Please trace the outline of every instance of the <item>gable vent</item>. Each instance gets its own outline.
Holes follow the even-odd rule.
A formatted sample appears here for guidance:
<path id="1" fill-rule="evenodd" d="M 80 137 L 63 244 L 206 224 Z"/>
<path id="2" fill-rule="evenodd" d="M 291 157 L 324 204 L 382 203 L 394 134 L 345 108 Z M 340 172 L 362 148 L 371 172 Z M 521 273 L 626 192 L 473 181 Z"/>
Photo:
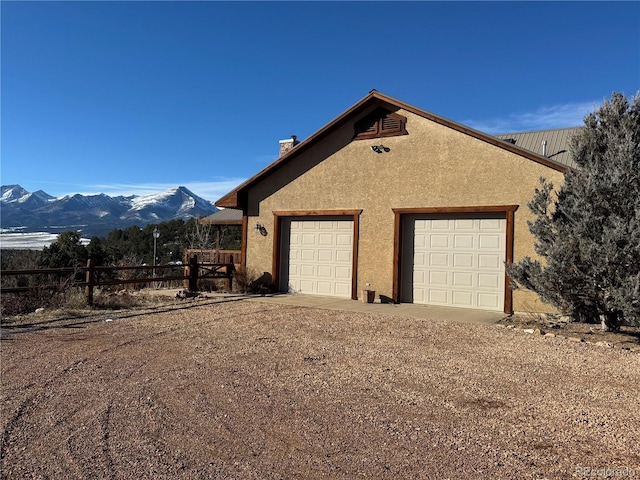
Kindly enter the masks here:
<path id="1" fill-rule="evenodd" d="M 382 109 L 378 109 L 355 124 L 355 132 L 354 139 L 365 139 L 403 135 L 407 135 L 406 127 L 406 118 L 398 114 Z"/>
<path id="2" fill-rule="evenodd" d="M 378 129 L 377 120 L 373 119 L 365 119 L 367 120 L 362 122 L 356 126 L 356 134 L 368 134 L 375 135 Z"/>
<path id="3" fill-rule="evenodd" d="M 401 127 L 400 123 L 401 124 L 400 120 L 387 115 L 387 116 L 383 117 L 382 122 L 382 131 L 399 130 Z"/>

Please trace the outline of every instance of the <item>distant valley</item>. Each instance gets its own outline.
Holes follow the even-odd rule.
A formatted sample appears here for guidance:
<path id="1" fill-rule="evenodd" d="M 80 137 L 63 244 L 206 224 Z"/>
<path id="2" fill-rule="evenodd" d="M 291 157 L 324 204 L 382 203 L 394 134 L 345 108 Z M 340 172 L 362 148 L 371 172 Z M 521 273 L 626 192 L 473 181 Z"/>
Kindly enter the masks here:
<path id="1" fill-rule="evenodd" d="M 112 197 L 104 194 L 88 195 L 77 194 L 56 198 L 43 191 L 30 192 L 18 185 L 0 186 L 0 227 L 3 233 L 27 233 L 40 232 L 55 234 L 70 230 L 78 230 L 83 237 L 104 236 L 113 229 L 123 229 L 135 225 L 142 228 L 148 224 L 208 215 L 218 210 L 212 203 L 196 195 L 186 188 L 181 186 L 153 194 L 137 196 L 120 196 Z"/>

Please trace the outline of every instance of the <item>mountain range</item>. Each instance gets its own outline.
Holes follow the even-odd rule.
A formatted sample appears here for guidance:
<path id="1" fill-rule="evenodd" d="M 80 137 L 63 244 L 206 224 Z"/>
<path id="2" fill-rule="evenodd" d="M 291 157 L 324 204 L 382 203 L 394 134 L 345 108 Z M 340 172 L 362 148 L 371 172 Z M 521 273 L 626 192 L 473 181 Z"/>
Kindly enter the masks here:
<path id="1" fill-rule="evenodd" d="M 87 195 L 75 194 L 56 198 L 41 190 L 30 192 L 18 185 L 0 186 L 0 226 L 3 232 L 41 232 L 58 233 L 68 230 L 78 230 L 83 237 L 104 236 L 111 230 L 119 228 L 123 229 L 135 225 L 142 227 L 148 224 L 208 215 L 218 210 L 212 203 L 196 195 L 185 187 L 181 186 L 157 193 L 137 196 L 111 196 L 104 194 Z"/>

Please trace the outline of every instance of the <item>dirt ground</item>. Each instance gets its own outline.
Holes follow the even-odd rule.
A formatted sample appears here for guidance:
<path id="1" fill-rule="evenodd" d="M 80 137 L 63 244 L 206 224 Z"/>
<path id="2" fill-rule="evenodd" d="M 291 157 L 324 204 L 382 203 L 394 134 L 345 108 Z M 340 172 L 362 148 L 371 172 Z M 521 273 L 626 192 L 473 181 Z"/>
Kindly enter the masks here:
<path id="1" fill-rule="evenodd" d="M 197 299 L 126 311 L 93 312 L 56 319 L 44 314 L 4 324 L 1 338 L 2 478 L 202 479 L 347 479 L 354 478 L 515 479 L 614 478 L 640 476 L 640 354 L 627 350 L 532 333 L 502 325 L 481 325 L 285 306 L 251 300 Z"/>
<path id="2" fill-rule="evenodd" d="M 563 317 L 521 313 L 505 317 L 498 323 L 509 327 L 519 328 L 529 332 L 533 331 L 536 335 L 558 336 L 562 338 L 594 344 L 605 347 L 622 349 L 640 352 L 640 327 L 622 326 L 620 332 L 614 332 L 602 330 L 601 325 L 575 322 L 562 321 Z"/>

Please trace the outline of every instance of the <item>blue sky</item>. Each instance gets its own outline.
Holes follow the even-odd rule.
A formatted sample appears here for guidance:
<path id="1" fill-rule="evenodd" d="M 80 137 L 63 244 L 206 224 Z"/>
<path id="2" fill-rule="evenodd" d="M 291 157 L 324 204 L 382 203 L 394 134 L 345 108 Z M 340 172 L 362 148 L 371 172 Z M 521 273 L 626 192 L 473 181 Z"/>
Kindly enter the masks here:
<path id="1" fill-rule="evenodd" d="M 42 189 L 56 197 L 71 193 L 143 194 L 183 185 L 208 200 L 215 200 L 269 164 L 278 156 L 278 141 L 294 134 L 304 140 L 374 89 L 423 109 L 490 133 L 576 126 L 614 91 L 633 96 L 640 87 L 640 2 L 210 2 L 1 2 L 1 184 L 19 184 L 31 191 Z"/>

